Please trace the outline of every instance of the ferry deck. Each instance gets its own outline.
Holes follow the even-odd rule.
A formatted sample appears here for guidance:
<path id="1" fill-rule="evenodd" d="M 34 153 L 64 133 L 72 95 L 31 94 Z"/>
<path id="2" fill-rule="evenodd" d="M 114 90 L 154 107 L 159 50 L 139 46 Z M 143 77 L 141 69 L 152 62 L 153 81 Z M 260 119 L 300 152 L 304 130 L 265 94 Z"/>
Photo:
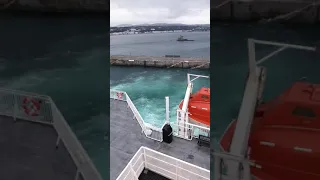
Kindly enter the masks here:
<path id="1" fill-rule="evenodd" d="M 160 142 L 146 137 L 138 123 L 133 112 L 128 105 L 126 101 L 123 101 L 112 98 L 110 98 L 110 175 L 111 173 L 110 179 L 115 180 L 133 157 L 140 147 L 144 146 L 154 150 L 200 167 L 206 169 L 210 169 L 210 148 L 203 146 L 198 146 L 196 138 L 190 141 L 176 137 L 173 137 L 173 141 L 169 144 L 164 142 Z"/>

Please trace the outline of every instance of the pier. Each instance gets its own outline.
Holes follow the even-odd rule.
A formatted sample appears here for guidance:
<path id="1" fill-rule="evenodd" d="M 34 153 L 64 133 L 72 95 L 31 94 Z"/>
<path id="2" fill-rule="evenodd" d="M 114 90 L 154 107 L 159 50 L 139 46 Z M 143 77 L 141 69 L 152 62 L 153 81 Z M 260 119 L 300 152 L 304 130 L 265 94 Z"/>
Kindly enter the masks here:
<path id="1" fill-rule="evenodd" d="M 111 56 L 110 59 L 110 64 L 113 66 L 140 66 L 147 67 L 168 68 L 175 68 L 196 69 L 209 69 L 210 67 L 210 60 L 207 58 L 196 58 L 188 57 L 190 58 L 182 57 L 178 57 L 176 56 L 172 57 L 168 57 L 140 56 Z"/>

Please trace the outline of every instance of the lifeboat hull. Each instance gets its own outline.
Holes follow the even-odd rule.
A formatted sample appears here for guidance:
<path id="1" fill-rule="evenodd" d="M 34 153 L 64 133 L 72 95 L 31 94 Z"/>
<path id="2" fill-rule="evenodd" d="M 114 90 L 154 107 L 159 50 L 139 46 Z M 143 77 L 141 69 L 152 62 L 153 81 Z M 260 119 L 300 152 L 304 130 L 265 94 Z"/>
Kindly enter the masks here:
<path id="1" fill-rule="evenodd" d="M 189 116 L 189 121 L 195 124 L 203 126 L 210 127 L 210 103 L 199 103 L 189 102 L 188 108 Z M 182 109 L 183 102 L 182 100 L 179 106 L 179 109 Z"/>
<path id="2" fill-rule="evenodd" d="M 202 87 L 200 90 L 190 96 L 188 104 L 188 113 L 189 121 L 194 124 L 200 125 L 201 126 L 210 127 L 210 88 L 208 88 Z M 184 100 L 182 100 L 179 105 L 179 109 L 181 110 L 184 102 Z"/>
<path id="3" fill-rule="evenodd" d="M 248 157 L 250 161 L 255 162 L 256 166 L 251 166 L 251 173 L 256 177 L 262 180 L 281 180 L 285 179 L 296 180 L 320 180 L 320 167 L 318 164 L 320 161 L 320 146 L 318 142 L 320 135 L 320 131 L 316 127 L 310 128 L 306 120 L 301 117 L 297 119 L 283 115 L 281 112 L 292 112 L 288 105 L 283 101 L 280 100 L 260 105 L 255 114 L 255 117 L 252 124 L 248 145 Z M 220 141 L 220 144 L 224 151 L 229 151 L 229 150 L 236 125 L 236 121 L 234 119 L 226 130 Z M 292 109 L 296 108 L 298 106 L 292 106 Z M 299 127 L 297 122 L 301 122 Z M 319 119 L 313 119 L 316 121 Z"/>
<path id="4" fill-rule="evenodd" d="M 319 165 L 320 159 L 320 146 L 316 143 L 320 137 L 319 132 L 307 133 L 302 131 L 298 132 L 296 130 L 276 128 L 263 128 L 256 132 L 252 132 L 250 136 L 248 149 L 250 149 L 248 155 L 250 160 L 256 163 L 257 167 L 251 167 L 251 173 L 256 177 L 262 180 L 281 180 L 285 179 L 296 180 L 306 179 L 311 180 L 320 180 L 320 169 Z M 228 151 L 231 144 L 232 138 L 236 125 L 236 121 L 233 121 L 225 133 L 220 142 L 220 144 L 224 151 Z M 302 146 L 306 146 L 313 151 L 308 153 L 308 149 L 299 149 L 298 145 Z"/>

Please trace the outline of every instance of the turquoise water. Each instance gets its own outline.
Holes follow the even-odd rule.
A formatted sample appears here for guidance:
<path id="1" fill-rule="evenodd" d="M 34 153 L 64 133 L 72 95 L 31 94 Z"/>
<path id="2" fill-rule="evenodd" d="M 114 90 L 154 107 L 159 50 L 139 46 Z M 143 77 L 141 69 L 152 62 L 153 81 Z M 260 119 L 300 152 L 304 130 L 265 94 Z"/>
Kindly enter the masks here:
<path id="1" fill-rule="evenodd" d="M 170 121 L 176 121 L 176 110 L 179 104 L 184 97 L 187 85 L 187 73 L 189 72 L 194 74 L 209 75 L 210 71 L 174 69 L 164 69 L 133 67 L 118 67 L 112 66 L 110 70 L 110 87 L 113 89 L 126 91 L 137 108 L 145 122 L 152 124 L 158 127 L 162 126 L 165 120 L 165 96 L 169 96 L 170 100 Z M 113 55 L 139 55 L 162 56 L 169 54 L 181 55 L 183 57 L 199 57 L 210 58 L 210 32 L 184 32 L 182 33 L 171 33 L 149 34 L 132 35 L 110 36 L 110 53 Z M 209 87 L 210 84 L 208 79 L 201 78 L 195 82 L 194 92 L 203 86 Z M 179 35 L 183 35 L 187 38 L 196 40 L 191 42 L 177 42 L 176 39 Z"/>
<path id="2" fill-rule="evenodd" d="M 174 69 L 161 69 L 133 67 L 111 67 L 110 80 L 110 85 L 111 89 L 119 90 L 127 92 L 133 102 L 137 108 L 145 122 L 149 123 L 158 127 L 161 127 L 165 121 L 165 96 L 169 96 L 170 100 L 170 122 L 176 122 L 176 110 L 179 104 L 184 97 L 187 85 L 187 73 L 189 73 L 209 76 L 209 71 Z M 209 79 L 202 78 L 195 81 L 193 93 L 203 86 L 210 87 Z"/>

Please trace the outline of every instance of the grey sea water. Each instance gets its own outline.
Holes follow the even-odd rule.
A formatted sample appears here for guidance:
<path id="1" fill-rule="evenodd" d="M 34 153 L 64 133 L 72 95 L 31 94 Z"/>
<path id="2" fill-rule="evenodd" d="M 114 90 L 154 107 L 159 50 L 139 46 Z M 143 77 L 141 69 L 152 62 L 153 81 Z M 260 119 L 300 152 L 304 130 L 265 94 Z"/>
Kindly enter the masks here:
<path id="1" fill-rule="evenodd" d="M 110 51 L 111 55 L 137 55 L 156 56 L 175 55 L 179 55 L 182 57 L 202 57 L 208 59 L 210 58 L 210 32 L 177 32 L 173 33 L 138 34 L 132 35 L 116 35 L 110 37 Z M 186 38 L 194 41 L 179 42 L 175 40 L 181 35 L 182 35 Z"/>
<path id="2" fill-rule="evenodd" d="M 104 179 L 109 179 L 109 174 L 107 154 L 108 144 L 104 139 L 104 135 L 108 130 L 108 91 L 108 68 L 108 38 L 108 25 L 104 26 L 105 20 L 63 18 L 45 18 L 7 17 L 0 19 L 0 87 L 34 92 L 51 96 L 69 124 L 101 173 Z"/>

